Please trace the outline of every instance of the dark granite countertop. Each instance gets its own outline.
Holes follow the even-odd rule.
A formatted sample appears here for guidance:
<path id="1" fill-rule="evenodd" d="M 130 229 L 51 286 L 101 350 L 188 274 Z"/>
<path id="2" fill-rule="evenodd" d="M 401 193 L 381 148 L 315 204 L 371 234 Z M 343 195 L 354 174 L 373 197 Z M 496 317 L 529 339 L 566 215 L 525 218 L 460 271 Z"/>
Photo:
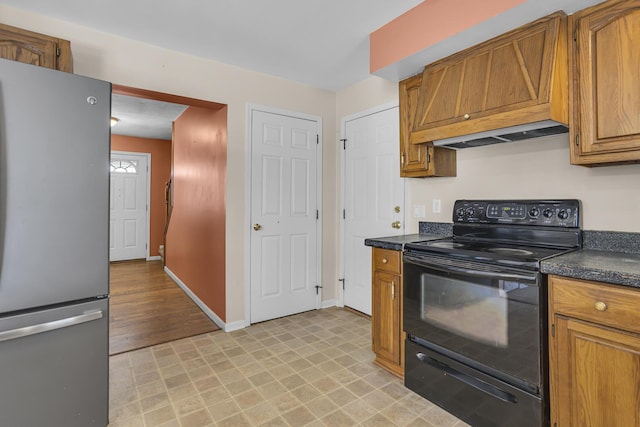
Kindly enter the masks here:
<path id="1" fill-rule="evenodd" d="M 429 233 L 422 233 L 420 234 L 415 234 L 391 236 L 386 237 L 370 238 L 365 239 L 364 245 L 385 249 L 396 250 L 400 251 L 403 250 L 405 244 L 429 240 L 434 240 L 442 238 L 447 236 Z"/>
<path id="2" fill-rule="evenodd" d="M 640 233 L 583 230 L 583 249 L 546 260 L 541 262 L 541 273 L 552 274 L 572 278 L 596 281 L 640 288 Z M 405 244 L 421 241 L 438 239 L 452 235 L 452 224 L 445 223 L 419 222 L 419 234 L 402 235 L 365 239 L 365 245 L 379 248 L 395 250 L 403 250 Z"/>
<path id="3" fill-rule="evenodd" d="M 640 288 L 640 254 L 583 249 L 546 260 L 541 262 L 541 273 L 551 274 L 579 279 L 590 280 Z"/>

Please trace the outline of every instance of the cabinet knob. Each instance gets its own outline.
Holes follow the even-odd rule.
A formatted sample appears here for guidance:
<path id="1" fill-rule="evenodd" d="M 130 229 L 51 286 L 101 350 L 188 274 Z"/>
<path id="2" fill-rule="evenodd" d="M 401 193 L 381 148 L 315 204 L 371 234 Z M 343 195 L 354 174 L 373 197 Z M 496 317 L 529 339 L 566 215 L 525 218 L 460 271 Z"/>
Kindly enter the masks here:
<path id="1" fill-rule="evenodd" d="M 254 224 L 253 227 L 254 230 L 257 231 L 261 229 L 263 227 L 259 224 Z"/>
<path id="2" fill-rule="evenodd" d="M 604 312 L 607 308 L 607 307 L 606 303 L 602 302 L 603 301 L 599 301 L 595 303 L 595 309 L 599 311 Z"/>
<path id="3" fill-rule="evenodd" d="M 399 229 L 401 228 L 401 222 L 399 221 L 395 221 L 391 224 L 392 228 Z"/>
<path id="4" fill-rule="evenodd" d="M 465 115 L 463 116 L 465 120 L 467 120 L 471 117 L 470 116 L 467 112 L 467 114 L 463 114 Z"/>
<path id="5" fill-rule="evenodd" d="M 388 263 L 388 259 L 386 258 L 382 258 L 381 262 L 384 264 L 387 264 Z"/>

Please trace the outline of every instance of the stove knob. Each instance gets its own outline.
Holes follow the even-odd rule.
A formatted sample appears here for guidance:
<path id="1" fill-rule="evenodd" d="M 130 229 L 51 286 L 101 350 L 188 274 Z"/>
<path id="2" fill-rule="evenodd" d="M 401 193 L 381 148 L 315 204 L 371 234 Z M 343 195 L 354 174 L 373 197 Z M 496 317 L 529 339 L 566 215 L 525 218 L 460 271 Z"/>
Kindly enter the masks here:
<path id="1" fill-rule="evenodd" d="M 561 209 L 558 213 L 558 218 L 562 220 L 563 220 L 567 219 L 569 215 L 567 211 L 565 209 Z"/>
<path id="2" fill-rule="evenodd" d="M 545 218 L 551 218 L 553 215 L 553 210 L 548 208 L 545 208 L 542 213 Z"/>
<path id="3" fill-rule="evenodd" d="M 534 217 L 532 218 L 537 218 L 540 214 L 540 209 L 537 207 L 532 207 L 529 211 L 529 216 Z"/>
<path id="4" fill-rule="evenodd" d="M 475 209 L 472 207 L 468 207 L 466 210 L 467 217 L 468 216 L 473 216 L 475 213 Z"/>
<path id="5" fill-rule="evenodd" d="M 464 209 L 462 208 L 458 208 L 456 211 L 457 216 L 460 217 L 464 215 Z"/>

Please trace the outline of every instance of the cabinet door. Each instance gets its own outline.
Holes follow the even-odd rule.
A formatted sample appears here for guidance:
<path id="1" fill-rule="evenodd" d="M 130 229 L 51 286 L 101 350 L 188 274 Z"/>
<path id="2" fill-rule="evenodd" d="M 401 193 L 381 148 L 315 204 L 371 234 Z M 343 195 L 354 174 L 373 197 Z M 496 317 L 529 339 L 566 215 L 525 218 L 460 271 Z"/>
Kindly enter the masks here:
<path id="1" fill-rule="evenodd" d="M 407 177 L 452 177 L 456 176 L 456 150 L 440 147 L 434 147 L 432 143 L 426 143 L 414 144 L 410 142 L 410 138 L 416 113 L 422 79 L 422 75 L 417 75 L 400 82 L 399 87 L 400 137 L 400 177 Z"/>
<path id="2" fill-rule="evenodd" d="M 640 160 L 640 74 L 640 52 L 637 42 L 640 38 L 640 0 L 627 1 L 610 1 L 577 13 L 571 17 L 570 24 L 574 31 L 574 41 L 571 56 L 573 79 L 572 95 L 573 121 L 571 125 L 572 163 L 581 164 L 594 164 Z"/>
<path id="3" fill-rule="evenodd" d="M 557 423 L 557 427 L 581 427 L 640 426 L 640 336 L 636 334 L 626 333 L 592 324 L 555 315 L 554 320 L 556 331 L 555 343 L 556 357 L 552 362 L 551 371 L 552 389 L 556 394 L 552 399 L 552 425 Z"/>
<path id="4" fill-rule="evenodd" d="M 0 57 L 39 66 L 68 72 L 72 72 L 70 45 L 68 41 L 63 40 L 5 25 L 0 24 Z"/>
<path id="5" fill-rule="evenodd" d="M 401 285 L 399 276 L 374 270 L 372 297 L 372 328 L 373 350 L 378 356 L 396 364 L 400 365 L 400 298 L 399 289 Z"/>
<path id="6" fill-rule="evenodd" d="M 402 177 L 411 176 L 411 173 L 419 173 L 427 169 L 427 144 L 410 144 L 409 138 L 416 112 L 417 105 L 422 77 L 421 75 L 417 75 L 400 82 L 399 87 L 400 136 L 400 169 Z"/>

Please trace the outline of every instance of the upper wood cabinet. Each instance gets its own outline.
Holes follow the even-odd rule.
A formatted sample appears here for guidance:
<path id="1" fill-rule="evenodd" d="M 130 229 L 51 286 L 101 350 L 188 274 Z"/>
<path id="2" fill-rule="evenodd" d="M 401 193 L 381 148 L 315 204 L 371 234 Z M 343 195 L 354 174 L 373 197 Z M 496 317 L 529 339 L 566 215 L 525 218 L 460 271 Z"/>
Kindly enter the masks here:
<path id="1" fill-rule="evenodd" d="M 557 12 L 527 25 L 426 66 L 423 72 L 416 109 L 416 114 L 411 127 L 410 143 L 414 144 L 549 119 L 568 124 L 567 20 L 563 12 Z"/>
<path id="2" fill-rule="evenodd" d="M 640 0 L 627 1 L 608 1 L 578 12 L 570 17 L 569 25 L 573 39 L 569 58 L 573 84 L 570 89 L 570 99 L 572 114 L 570 126 L 571 163 L 592 166 L 605 164 L 640 161 L 640 50 L 637 43 L 640 38 Z"/>
<path id="3" fill-rule="evenodd" d="M 0 23 L 0 57 L 26 63 L 67 72 L 73 72 L 70 43 L 69 41 L 56 38 L 37 33 L 32 32 L 6 25 Z"/>
<path id="4" fill-rule="evenodd" d="M 412 144 L 409 140 L 417 108 L 422 79 L 422 75 L 420 74 L 400 82 L 399 87 L 400 140 L 400 177 L 421 177 L 456 176 L 456 150 L 441 147 L 434 147 L 432 143 Z"/>

